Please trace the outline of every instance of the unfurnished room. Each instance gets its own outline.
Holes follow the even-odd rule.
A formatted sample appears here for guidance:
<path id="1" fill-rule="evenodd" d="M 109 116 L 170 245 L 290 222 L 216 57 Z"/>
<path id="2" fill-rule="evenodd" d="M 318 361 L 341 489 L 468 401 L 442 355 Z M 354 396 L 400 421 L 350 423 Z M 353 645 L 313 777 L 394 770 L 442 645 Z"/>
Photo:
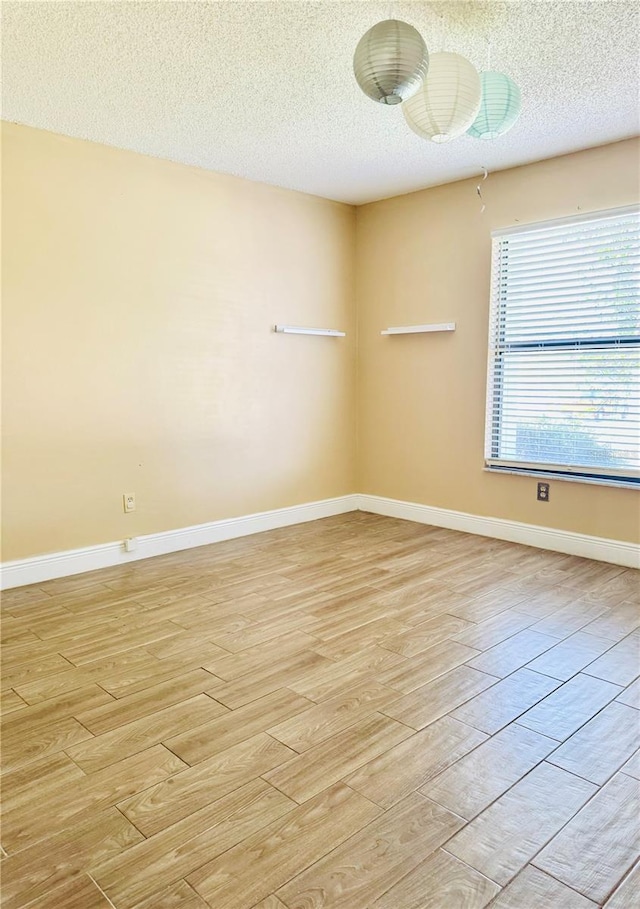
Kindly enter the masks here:
<path id="1" fill-rule="evenodd" d="M 400 2 L 304 0 L 0 0 L 2 76 L 1 170 L 2 436 L 0 909 L 640 909 L 640 3 L 634 0 L 458 0 Z"/>

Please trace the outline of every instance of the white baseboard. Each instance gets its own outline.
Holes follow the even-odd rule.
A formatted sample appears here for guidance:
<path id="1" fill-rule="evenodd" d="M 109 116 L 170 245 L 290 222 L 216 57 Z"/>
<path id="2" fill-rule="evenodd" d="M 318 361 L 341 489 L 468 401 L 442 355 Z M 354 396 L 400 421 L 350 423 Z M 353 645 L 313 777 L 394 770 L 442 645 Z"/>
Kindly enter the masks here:
<path id="1" fill-rule="evenodd" d="M 7 562 L 0 565 L 0 589 L 7 589 L 128 563 L 143 559 L 358 510 L 494 538 L 634 568 L 640 568 L 640 545 L 590 536 L 507 520 L 480 516 L 377 496 L 353 494 L 325 500 L 138 537 L 135 552 L 126 552 L 121 541 Z"/>
<path id="2" fill-rule="evenodd" d="M 357 510 L 357 495 L 348 495 L 235 518 L 216 521 L 175 530 L 136 537 L 136 549 L 132 552 L 125 552 L 123 542 L 115 542 L 6 562 L 0 566 L 0 589 L 7 589 L 73 575 L 196 547 Z"/>
<path id="3" fill-rule="evenodd" d="M 634 568 L 640 568 L 640 546 L 636 544 L 586 535 L 508 520 L 481 516 L 372 495 L 357 495 L 359 510 L 507 541 Z"/>

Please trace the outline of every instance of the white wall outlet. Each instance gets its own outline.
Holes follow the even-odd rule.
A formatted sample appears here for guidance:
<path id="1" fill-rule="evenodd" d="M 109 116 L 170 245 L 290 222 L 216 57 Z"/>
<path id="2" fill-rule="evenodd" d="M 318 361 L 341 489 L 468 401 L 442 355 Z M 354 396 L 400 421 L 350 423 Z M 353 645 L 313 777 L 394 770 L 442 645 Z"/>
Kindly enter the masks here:
<path id="1" fill-rule="evenodd" d="M 123 504 L 124 512 L 127 513 L 132 512 L 136 510 L 135 495 L 134 493 L 124 493 L 123 496 Z"/>
<path id="2" fill-rule="evenodd" d="M 126 538 L 124 541 L 124 548 L 126 552 L 132 552 L 136 550 L 137 546 L 137 540 L 134 538 Z"/>

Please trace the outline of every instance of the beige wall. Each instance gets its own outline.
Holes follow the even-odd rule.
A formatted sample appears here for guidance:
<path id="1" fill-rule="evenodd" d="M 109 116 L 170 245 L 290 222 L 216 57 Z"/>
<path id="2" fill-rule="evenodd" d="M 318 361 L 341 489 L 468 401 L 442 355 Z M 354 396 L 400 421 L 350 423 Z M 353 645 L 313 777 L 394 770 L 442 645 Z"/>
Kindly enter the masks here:
<path id="1" fill-rule="evenodd" d="M 359 491 L 482 515 L 494 516 L 623 540 L 639 539 L 639 500 L 636 492 L 562 482 L 552 483 L 550 504 L 535 502 L 535 480 L 482 472 L 491 229 L 625 204 L 638 199 L 638 143 L 629 141 L 491 175 L 483 186 L 487 211 L 480 213 L 476 178 L 354 209 L 311 197 L 10 124 L 3 124 L 3 560 L 95 544 Z M 378 332 L 387 325 L 456 320 L 456 333 L 382 339 Z M 347 329 L 346 340 L 277 335 L 270 329 L 275 322 Z M 358 454 L 356 460 L 356 302 L 358 313 Z M 135 491 L 138 511 L 124 515 L 121 494 Z"/>
<path id="2" fill-rule="evenodd" d="M 491 230 L 637 202 L 639 198 L 638 141 L 631 140 L 490 175 L 482 187 L 486 208 L 483 214 L 476 192 L 477 178 L 375 203 L 357 209 L 357 295 L 359 362 L 359 491 L 486 516 L 492 516 L 627 541 L 640 539 L 640 496 L 634 491 L 568 482 L 552 482 L 549 504 L 536 502 L 536 479 L 483 473 L 485 397 L 490 276 Z M 379 336 L 385 326 L 456 321 L 456 333 L 390 337 Z"/>
<path id="3" fill-rule="evenodd" d="M 3 478 L 4 560 L 69 549 L 350 493 L 355 489 L 354 210 L 344 205 L 14 125 L 3 124 L 3 319 L 4 329 Z M 276 335 L 270 330 L 274 322 L 347 329 L 347 339 Z M 138 511 L 124 515 L 122 493 L 135 491 Z"/>

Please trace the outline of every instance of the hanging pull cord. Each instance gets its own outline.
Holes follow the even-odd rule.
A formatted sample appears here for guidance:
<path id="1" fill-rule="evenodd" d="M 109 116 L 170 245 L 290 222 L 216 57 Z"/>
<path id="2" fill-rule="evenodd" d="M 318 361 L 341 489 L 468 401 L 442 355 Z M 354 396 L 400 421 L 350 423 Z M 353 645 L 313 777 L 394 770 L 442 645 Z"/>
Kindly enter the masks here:
<path id="1" fill-rule="evenodd" d="M 488 172 L 486 167 L 483 167 L 483 177 L 481 183 L 477 184 L 476 191 L 478 196 L 482 203 L 482 207 L 481 208 L 480 213 L 484 213 L 486 206 L 483 197 L 481 188 L 481 184 L 486 180 L 488 176 Z"/>

